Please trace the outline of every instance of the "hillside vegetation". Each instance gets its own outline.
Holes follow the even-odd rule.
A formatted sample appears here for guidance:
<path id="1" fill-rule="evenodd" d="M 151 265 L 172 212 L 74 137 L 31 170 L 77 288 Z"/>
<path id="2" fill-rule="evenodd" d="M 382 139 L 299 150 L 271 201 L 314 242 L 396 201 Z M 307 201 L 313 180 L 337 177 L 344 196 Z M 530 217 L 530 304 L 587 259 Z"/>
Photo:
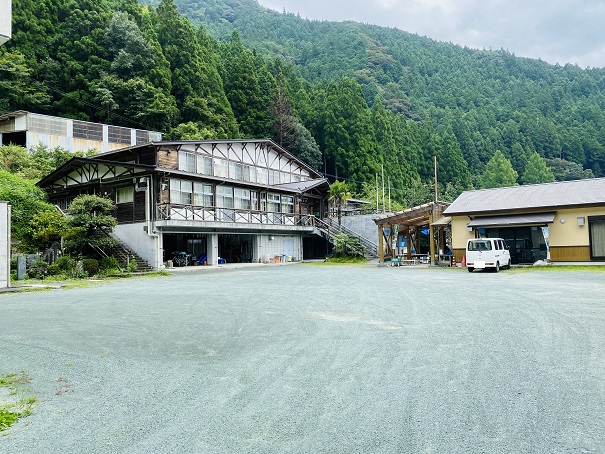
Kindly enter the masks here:
<path id="1" fill-rule="evenodd" d="M 467 188 L 601 176 L 605 174 L 605 70 L 553 65 L 537 60 L 520 58 L 504 50 L 475 50 L 433 40 L 394 29 L 350 22 L 309 21 L 293 14 L 274 12 L 261 7 L 255 0 L 163 0 L 140 5 L 134 0 L 15 0 L 13 38 L 0 52 L 0 111 L 23 109 L 83 119 L 165 131 L 169 138 L 271 137 L 332 178 L 347 179 L 368 193 L 383 165 L 394 189 L 393 198 L 410 205 L 431 197 L 427 184 L 433 176 L 433 156 L 438 156 L 441 197 L 450 198 Z M 506 173 L 506 178 L 495 181 L 491 175 Z"/>

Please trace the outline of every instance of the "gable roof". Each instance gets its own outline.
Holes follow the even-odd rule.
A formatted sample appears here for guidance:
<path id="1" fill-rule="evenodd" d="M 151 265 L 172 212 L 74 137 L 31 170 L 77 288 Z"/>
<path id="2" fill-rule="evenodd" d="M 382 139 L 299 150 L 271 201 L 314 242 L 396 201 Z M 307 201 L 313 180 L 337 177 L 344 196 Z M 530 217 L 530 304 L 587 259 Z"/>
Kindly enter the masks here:
<path id="1" fill-rule="evenodd" d="M 521 210 L 538 209 L 575 206 L 605 205 L 605 178 L 588 179 L 529 185 L 467 191 L 463 193 L 445 210 L 444 214 L 449 216 L 459 214 L 488 213 Z"/>

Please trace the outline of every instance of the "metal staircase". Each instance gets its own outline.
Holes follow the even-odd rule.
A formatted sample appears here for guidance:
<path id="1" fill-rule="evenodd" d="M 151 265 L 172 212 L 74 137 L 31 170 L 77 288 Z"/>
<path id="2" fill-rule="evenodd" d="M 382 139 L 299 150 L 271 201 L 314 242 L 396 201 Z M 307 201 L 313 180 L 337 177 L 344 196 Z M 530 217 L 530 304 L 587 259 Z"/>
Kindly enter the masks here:
<path id="1" fill-rule="evenodd" d="M 348 246 L 351 251 L 352 252 L 365 257 L 367 259 L 373 259 L 378 258 L 378 246 L 373 242 L 350 229 L 342 225 L 335 224 L 330 221 L 328 222 L 322 219 L 316 218 L 314 224 L 315 229 L 318 230 L 319 234 L 330 241 L 332 244 L 336 244 L 336 235 L 341 234 L 346 234 L 354 238 L 358 241 L 358 245 L 352 244 Z"/>

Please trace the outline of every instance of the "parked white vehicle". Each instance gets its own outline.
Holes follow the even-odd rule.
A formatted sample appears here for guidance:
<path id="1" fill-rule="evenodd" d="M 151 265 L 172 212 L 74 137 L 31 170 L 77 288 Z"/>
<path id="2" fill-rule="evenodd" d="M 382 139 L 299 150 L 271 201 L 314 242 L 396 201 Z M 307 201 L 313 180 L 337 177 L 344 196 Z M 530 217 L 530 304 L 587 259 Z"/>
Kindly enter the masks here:
<path id="1" fill-rule="evenodd" d="M 510 269 L 511 261 L 509 249 L 505 241 L 501 238 L 481 238 L 477 239 L 472 239 L 468 240 L 466 248 L 466 263 L 468 271 L 471 272 L 477 269 L 493 269 L 496 273 L 503 267 Z"/>

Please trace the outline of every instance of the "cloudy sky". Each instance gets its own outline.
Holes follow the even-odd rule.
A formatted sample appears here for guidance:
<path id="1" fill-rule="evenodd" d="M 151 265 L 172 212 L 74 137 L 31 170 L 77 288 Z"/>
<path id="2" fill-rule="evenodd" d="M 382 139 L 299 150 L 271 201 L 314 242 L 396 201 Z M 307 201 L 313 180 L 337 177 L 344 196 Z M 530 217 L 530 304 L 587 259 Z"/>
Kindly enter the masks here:
<path id="1" fill-rule="evenodd" d="M 605 0 L 258 0 L 261 5 L 280 11 L 298 13 L 304 18 L 342 21 L 349 20 L 394 27 L 441 41 L 450 42 L 474 48 L 498 49 L 503 48 L 519 56 L 539 58 L 553 64 L 573 63 L 583 67 L 605 67 Z"/>

